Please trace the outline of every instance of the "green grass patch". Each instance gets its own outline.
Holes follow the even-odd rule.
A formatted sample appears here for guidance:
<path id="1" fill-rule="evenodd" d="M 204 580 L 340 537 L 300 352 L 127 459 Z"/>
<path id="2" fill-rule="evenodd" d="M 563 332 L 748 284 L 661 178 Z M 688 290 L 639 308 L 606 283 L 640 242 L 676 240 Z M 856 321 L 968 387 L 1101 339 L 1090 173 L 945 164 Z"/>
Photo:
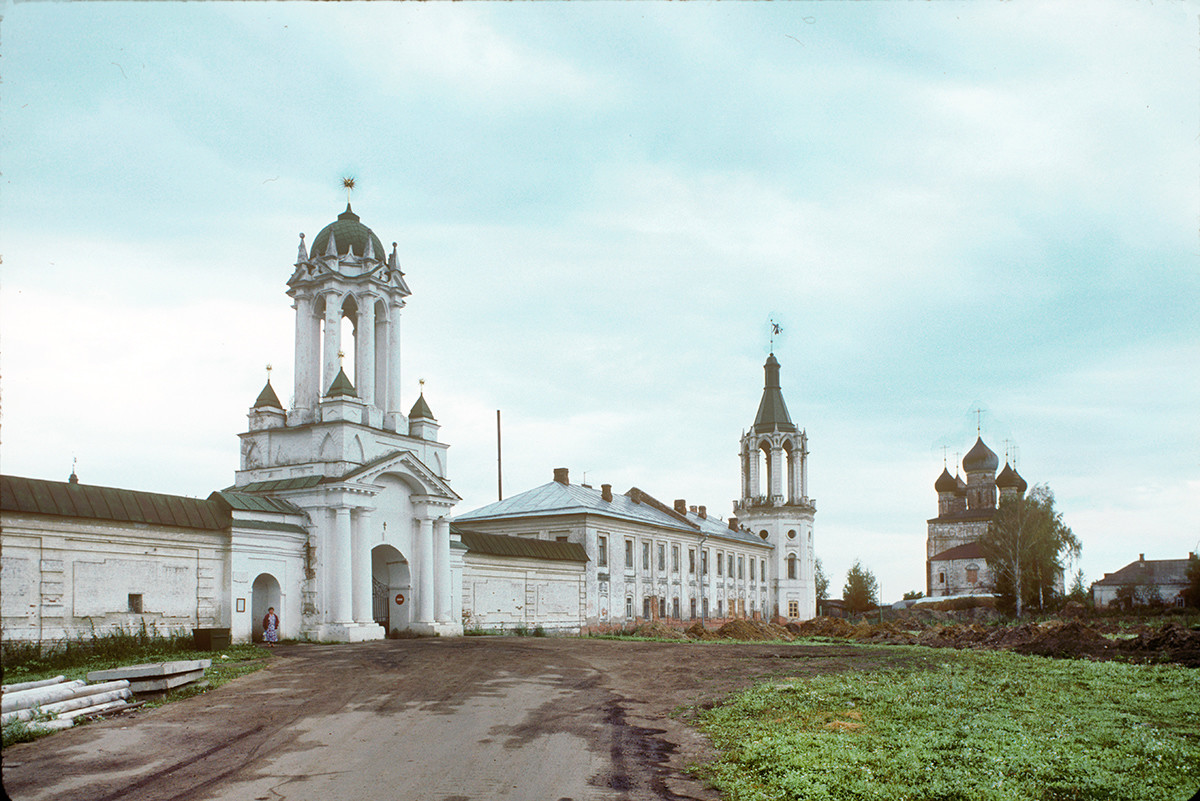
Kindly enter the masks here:
<path id="1" fill-rule="evenodd" d="M 1185 799 L 1200 786 L 1200 672 L 1172 665 L 1140 665 L 1047 659 L 999 652 L 912 650 L 921 660 L 909 667 L 781 680 L 758 686 L 699 716 L 698 722 L 724 756 L 697 770 L 733 801 L 768 799 L 1046 799 Z"/>

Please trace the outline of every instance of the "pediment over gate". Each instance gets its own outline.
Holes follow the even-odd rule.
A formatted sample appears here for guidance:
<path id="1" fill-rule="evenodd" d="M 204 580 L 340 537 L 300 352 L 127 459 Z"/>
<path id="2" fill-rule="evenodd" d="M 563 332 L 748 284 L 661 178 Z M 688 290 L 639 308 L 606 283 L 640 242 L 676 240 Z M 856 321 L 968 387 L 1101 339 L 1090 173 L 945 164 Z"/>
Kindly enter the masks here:
<path id="1" fill-rule="evenodd" d="M 421 494 L 455 503 L 462 499 L 447 483 L 410 451 L 395 451 L 353 470 L 331 483 L 361 484 L 370 484 L 384 474 L 397 474 L 408 478 L 420 488 Z"/>

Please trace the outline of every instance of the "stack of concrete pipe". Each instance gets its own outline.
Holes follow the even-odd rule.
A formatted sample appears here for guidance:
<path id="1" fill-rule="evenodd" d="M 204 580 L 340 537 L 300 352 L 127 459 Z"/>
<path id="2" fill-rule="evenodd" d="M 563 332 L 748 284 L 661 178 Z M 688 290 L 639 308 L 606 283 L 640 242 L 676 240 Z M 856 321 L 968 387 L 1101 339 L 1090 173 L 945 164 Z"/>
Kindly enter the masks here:
<path id="1" fill-rule="evenodd" d="M 111 681 L 90 685 L 81 680 L 67 682 L 61 675 L 51 679 L 3 686 L 0 698 L 0 724 L 7 725 L 13 720 L 26 721 L 31 728 L 54 730 L 72 726 L 77 718 L 113 711 L 126 707 L 133 695 L 128 680 Z"/>

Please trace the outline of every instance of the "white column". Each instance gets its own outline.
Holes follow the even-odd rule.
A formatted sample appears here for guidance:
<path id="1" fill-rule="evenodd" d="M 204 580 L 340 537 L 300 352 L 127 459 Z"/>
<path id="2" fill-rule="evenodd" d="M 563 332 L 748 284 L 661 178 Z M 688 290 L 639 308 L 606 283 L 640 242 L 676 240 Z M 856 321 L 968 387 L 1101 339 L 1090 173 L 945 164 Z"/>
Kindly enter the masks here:
<path id="1" fill-rule="evenodd" d="M 326 295 L 323 367 L 322 382 L 318 389 L 318 396 L 322 398 L 329 389 L 337 375 L 339 367 L 338 353 L 341 349 L 341 322 L 342 312 L 339 298 L 333 294 Z"/>
<path id="2" fill-rule="evenodd" d="M 418 544 L 418 565 L 419 581 L 417 589 L 417 623 L 432 623 L 434 619 L 436 590 L 434 580 L 434 521 L 427 517 L 419 520 Z"/>
<path id="3" fill-rule="evenodd" d="M 778 447 L 772 446 L 769 453 L 770 465 L 769 471 L 770 487 L 769 492 L 772 497 L 782 495 L 782 477 L 781 473 L 782 449 Z"/>
<path id="4" fill-rule="evenodd" d="M 372 511 L 368 509 L 359 509 L 353 517 L 352 563 L 353 601 L 353 618 L 357 623 L 373 623 L 373 606 L 371 544 L 371 529 Z"/>
<path id="5" fill-rule="evenodd" d="M 453 622 L 453 616 L 451 610 L 450 532 L 449 521 L 442 517 L 437 520 L 435 525 L 434 540 L 435 557 L 434 562 L 435 581 L 437 590 L 435 602 L 435 617 L 440 622 Z"/>
<path id="6" fill-rule="evenodd" d="M 399 420 L 404 414 L 401 404 L 401 380 L 400 357 L 401 352 L 400 311 L 402 306 L 399 302 L 390 304 L 389 313 L 389 360 L 388 371 L 389 375 L 388 406 L 387 411 L 395 415 L 396 425 L 400 426 Z"/>
<path id="7" fill-rule="evenodd" d="M 806 438 L 802 438 L 800 452 L 800 494 L 802 498 L 807 498 L 807 455 L 808 455 Z"/>
<path id="8" fill-rule="evenodd" d="M 316 408 L 317 393 L 315 372 L 319 358 L 316 352 L 316 321 L 312 296 L 304 295 L 296 298 L 294 306 L 296 310 L 295 334 L 294 381 L 294 408 L 299 411 L 299 422 L 309 422 L 311 411 Z"/>
<path id="9" fill-rule="evenodd" d="M 329 585 L 332 594 L 330 606 L 333 623 L 352 623 L 352 573 L 351 524 L 349 507 L 337 507 L 335 511 L 332 554 L 334 558 L 332 567 L 333 575 Z"/>
<path id="10" fill-rule="evenodd" d="M 756 496 L 761 492 L 759 476 L 760 451 L 756 445 L 748 450 L 748 478 L 747 495 L 750 499 Z"/>
<path id="11" fill-rule="evenodd" d="M 357 395 L 368 405 L 373 404 L 375 395 L 375 313 L 374 300 L 370 297 L 366 297 L 361 300 L 358 314 L 355 353 L 357 362 L 355 375 Z"/>
<path id="12" fill-rule="evenodd" d="M 385 413 L 390 409 L 389 401 L 390 371 L 390 325 L 385 310 L 384 315 L 375 317 L 374 338 L 375 357 L 374 374 L 375 390 L 374 395 L 367 400 Z"/>

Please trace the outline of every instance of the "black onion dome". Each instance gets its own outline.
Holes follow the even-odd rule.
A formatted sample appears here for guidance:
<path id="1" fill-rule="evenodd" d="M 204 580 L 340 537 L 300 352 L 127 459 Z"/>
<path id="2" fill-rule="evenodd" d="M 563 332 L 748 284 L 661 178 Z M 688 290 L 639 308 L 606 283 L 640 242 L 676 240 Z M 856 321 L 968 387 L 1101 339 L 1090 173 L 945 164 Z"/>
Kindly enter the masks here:
<path id="1" fill-rule="evenodd" d="M 938 493 L 949 492 L 954 493 L 957 489 L 957 482 L 954 477 L 949 474 L 945 467 L 942 473 L 935 482 L 935 489 Z"/>
<path id="2" fill-rule="evenodd" d="M 1006 462 L 1003 469 L 996 478 L 995 483 L 997 488 L 1006 489 L 1011 488 L 1015 488 L 1019 486 L 1019 477 L 1015 471 L 1011 468 L 1010 464 Z"/>
<path id="3" fill-rule="evenodd" d="M 962 460 L 963 469 L 967 472 L 989 471 L 994 473 L 999 465 L 998 458 L 994 452 L 984 444 L 981 438 L 978 438 L 975 444 Z"/>
<path id="4" fill-rule="evenodd" d="M 365 254 L 368 241 L 372 243 L 375 258 L 382 261 L 387 259 L 387 253 L 384 249 L 381 241 L 371 229 L 361 223 L 359 217 L 348 204 L 346 210 L 338 216 L 337 220 L 323 228 L 312 241 L 310 252 L 312 258 L 324 256 L 331 235 L 335 238 L 338 255 L 346 255 L 352 246 L 355 255 L 360 257 Z"/>

